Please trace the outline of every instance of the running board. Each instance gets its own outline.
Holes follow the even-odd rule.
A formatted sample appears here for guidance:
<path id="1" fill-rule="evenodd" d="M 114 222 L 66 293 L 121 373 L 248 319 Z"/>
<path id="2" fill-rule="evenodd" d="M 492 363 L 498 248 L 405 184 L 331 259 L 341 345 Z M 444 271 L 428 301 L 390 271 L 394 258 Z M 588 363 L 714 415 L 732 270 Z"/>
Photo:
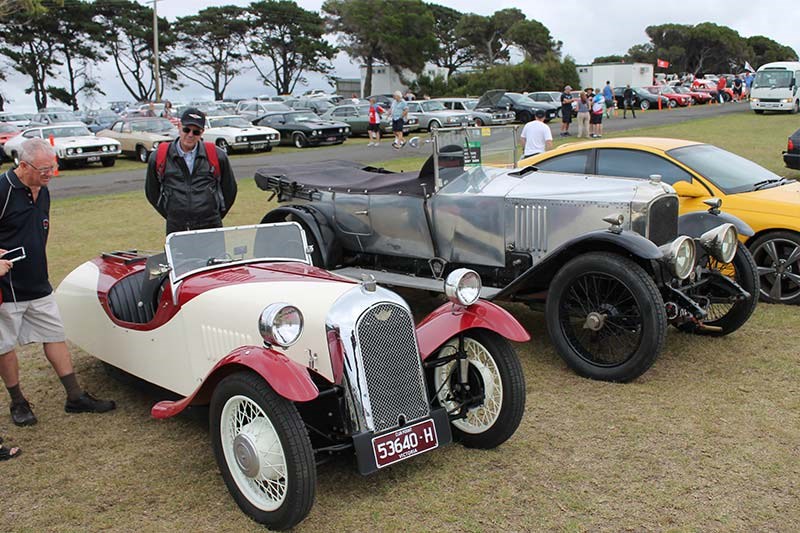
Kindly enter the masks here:
<path id="1" fill-rule="evenodd" d="M 405 274 L 383 271 L 366 269 L 354 267 L 349 267 L 330 271 L 336 274 L 356 280 L 361 281 L 365 275 L 372 275 L 379 284 L 390 286 L 402 287 L 436 292 L 440 293 L 444 293 L 444 280 L 439 280 L 431 278 L 418 277 Z M 483 286 L 479 297 L 488 300 L 492 300 L 501 290 L 497 288 Z"/>

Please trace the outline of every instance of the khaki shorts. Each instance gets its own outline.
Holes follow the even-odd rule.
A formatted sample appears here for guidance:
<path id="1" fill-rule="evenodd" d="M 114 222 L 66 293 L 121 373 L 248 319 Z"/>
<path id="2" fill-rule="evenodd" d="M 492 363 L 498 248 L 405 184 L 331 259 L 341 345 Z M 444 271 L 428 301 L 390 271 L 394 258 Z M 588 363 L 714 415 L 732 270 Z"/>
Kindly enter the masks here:
<path id="1" fill-rule="evenodd" d="M 40 342 L 45 343 L 66 341 L 66 339 L 60 314 L 53 293 L 45 297 L 35 300 L 19 302 L 3 302 L 0 306 L 0 354 L 4 354 L 12 350 L 18 345 Z"/>

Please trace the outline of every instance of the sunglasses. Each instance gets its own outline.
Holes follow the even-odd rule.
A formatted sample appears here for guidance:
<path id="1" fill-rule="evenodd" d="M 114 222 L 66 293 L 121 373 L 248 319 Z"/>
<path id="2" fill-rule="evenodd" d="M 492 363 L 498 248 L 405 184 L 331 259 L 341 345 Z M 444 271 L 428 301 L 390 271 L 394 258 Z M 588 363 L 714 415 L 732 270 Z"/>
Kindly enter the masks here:
<path id="1" fill-rule="evenodd" d="M 194 136 L 200 136 L 203 132 L 202 130 L 189 128 L 190 127 L 183 127 L 182 129 L 183 133 L 187 134 L 191 132 Z"/>

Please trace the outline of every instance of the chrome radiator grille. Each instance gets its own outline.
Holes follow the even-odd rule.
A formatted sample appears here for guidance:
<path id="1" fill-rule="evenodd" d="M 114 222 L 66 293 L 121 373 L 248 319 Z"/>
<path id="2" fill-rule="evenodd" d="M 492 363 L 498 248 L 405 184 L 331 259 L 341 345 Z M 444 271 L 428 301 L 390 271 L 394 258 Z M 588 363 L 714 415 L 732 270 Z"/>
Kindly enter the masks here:
<path id="1" fill-rule="evenodd" d="M 646 237 L 659 246 L 672 241 L 678 236 L 678 199 L 673 196 L 662 196 L 653 201 L 650 205 L 648 215 L 647 233 Z"/>
<path id="2" fill-rule="evenodd" d="M 411 318 L 405 309 L 395 304 L 380 303 L 367 310 L 359 320 L 356 327 L 371 406 L 375 431 L 378 432 L 398 426 L 398 419 L 402 416 L 407 421 L 415 420 L 428 415 L 429 411 L 421 363 L 416 344 L 415 329 Z"/>
<path id="3" fill-rule="evenodd" d="M 515 249 L 522 251 L 531 251 L 546 252 L 548 248 L 547 213 L 547 207 L 540 205 L 532 205 L 516 204 L 514 207 L 514 219 Z"/>

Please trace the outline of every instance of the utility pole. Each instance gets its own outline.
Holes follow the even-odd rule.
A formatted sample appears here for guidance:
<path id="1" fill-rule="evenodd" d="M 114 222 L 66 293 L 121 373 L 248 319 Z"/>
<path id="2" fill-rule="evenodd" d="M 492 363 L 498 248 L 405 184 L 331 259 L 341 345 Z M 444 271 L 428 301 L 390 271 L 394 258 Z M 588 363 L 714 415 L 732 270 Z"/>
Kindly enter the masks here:
<path id="1" fill-rule="evenodd" d="M 155 100 L 157 103 L 161 101 L 161 91 L 160 68 L 159 56 L 158 31 L 157 2 L 162 0 L 151 0 L 146 3 L 153 3 L 153 34 L 154 56 L 154 70 L 155 92 Z"/>

